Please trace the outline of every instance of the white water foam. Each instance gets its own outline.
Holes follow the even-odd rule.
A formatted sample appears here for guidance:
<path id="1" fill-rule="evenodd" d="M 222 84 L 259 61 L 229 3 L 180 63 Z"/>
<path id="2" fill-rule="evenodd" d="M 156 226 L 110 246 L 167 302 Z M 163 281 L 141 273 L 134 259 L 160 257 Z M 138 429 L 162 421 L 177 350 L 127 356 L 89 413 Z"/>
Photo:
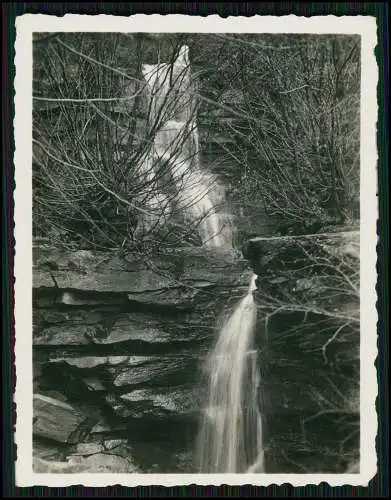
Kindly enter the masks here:
<path id="1" fill-rule="evenodd" d="M 209 247 L 228 249 L 232 248 L 232 236 L 227 217 L 219 213 L 216 209 L 219 199 L 217 182 L 211 176 L 206 174 L 200 167 L 199 140 L 199 133 L 194 114 L 187 47 L 183 45 L 174 64 L 143 65 L 143 74 L 149 86 L 151 98 L 151 120 L 153 124 L 160 120 L 154 139 L 154 151 L 155 157 L 168 161 L 171 166 L 171 174 L 178 193 L 178 208 L 190 218 L 197 223 L 197 228 L 203 245 Z"/>
<path id="2" fill-rule="evenodd" d="M 239 303 L 220 331 L 217 343 L 209 358 L 206 366 L 209 382 L 209 394 L 207 406 L 204 412 L 202 425 L 198 440 L 199 472 L 210 473 L 228 473 L 263 472 L 264 464 L 262 441 L 262 422 L 258 407 L 258 390 L 260 378 L 257 362 L 257 353 L 254 347 L 254 336 L 257 312 L 253 296 L 257 276 L 253 275 L 248 293 Z"/>

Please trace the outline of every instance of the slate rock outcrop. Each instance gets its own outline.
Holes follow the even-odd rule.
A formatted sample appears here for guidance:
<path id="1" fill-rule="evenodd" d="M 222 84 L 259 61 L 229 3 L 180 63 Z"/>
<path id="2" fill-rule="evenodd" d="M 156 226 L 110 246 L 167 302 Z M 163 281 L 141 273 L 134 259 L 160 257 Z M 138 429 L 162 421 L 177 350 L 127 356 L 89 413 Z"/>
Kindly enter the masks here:
<path id="1" fill-rule="evenodd" d="M 342 473 L 352 468 L 356 471 L 359 461 L 360 421 L 359 387 L 360 373 L 360 235 L 358 231 L 346 231 L 337 233 L 250 239 L 243 245 L 243 254 L 258 277 L 255 296 L 258 307 L 257 339 L 261 371 L 261 384 L 259 396 L 259 405 L 264 418 L 265 468 L 269 473 Z"/>
<path id="2" fill-rule="evenodd" d="M 232 253 L 213 252 L 198 248 L 178 249 L 149 258 L 136 254 L 123 255 L 115 252 L 66 251 L 40 243 L 34 247 L 33 296 L 34 414 L 34 466 L 36 471 L 86 472 L 194 472 L 193 452 L 205 387 L 201 381 L 200 372 L 205 357 L 215 339 L 218 321 L 246 291 L 251 273 L 245 260 Z M 107 443 L 119 441 L 121 452 L 107 450 Z"/>

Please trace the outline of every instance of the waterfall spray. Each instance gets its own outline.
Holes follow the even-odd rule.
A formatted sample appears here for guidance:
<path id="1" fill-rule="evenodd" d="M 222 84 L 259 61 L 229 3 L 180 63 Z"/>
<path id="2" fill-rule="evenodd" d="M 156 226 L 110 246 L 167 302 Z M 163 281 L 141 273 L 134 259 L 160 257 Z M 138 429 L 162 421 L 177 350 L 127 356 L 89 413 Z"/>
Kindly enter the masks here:
<path id="1" fill-rule="evenodd" d="M 254 343 L 254 336 L 257 312 L 253 296 L 256 285 L 257 276 L 253 275 L 247 295 L 242 299 L 221 329 L 216 345 L 208 360 L 206 367 L 209 380 L 209 396 L 207 406 L 204 411 L 202 425 L 198 443 L 200 472 L 230 473 L 243 472 L 263 472 L 262 423 L 258 408 L 259 370 L 257 364 L 257 355 Z"/>

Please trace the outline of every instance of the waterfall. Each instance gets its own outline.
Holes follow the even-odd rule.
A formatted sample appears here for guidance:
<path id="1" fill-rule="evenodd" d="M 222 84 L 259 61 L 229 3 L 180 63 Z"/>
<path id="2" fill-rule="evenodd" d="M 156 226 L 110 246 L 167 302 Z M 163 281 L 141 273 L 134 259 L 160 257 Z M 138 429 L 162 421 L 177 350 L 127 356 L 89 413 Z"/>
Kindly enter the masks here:
<path id="1" fill-rule="evenodd" d="M 207 405 L 204 411 L 198 445 L 200 472 L 263 472 L 262 424 L 258 406 L 259 371 L 254 339 L 257 311 L 253 296 L 256 286 L 257 276 L 253 275 L 247 295 L 243 298 L 220 330 L 217 342 L 206 363 L 209 394 Z M 198 228 L 203 246 L 226 250 L 232 249 L 232 235 L 225 216 L 215 209 L 220 197 L 216 180 L 200 168 L 199 134 L 195 118 L 192 87 L 191 87 L 187 46 L 183 46 L 174 64 L 143 65 L 143 74 L 150 90 L 151 110 L 151 123 L 161 122 L 154 133 L 153 150 L 154 157 L 169 163 L 173 182 L 176 187 L 179 208 L 193 219 L 199 221 Z"/>
<path id="2" fill-rule="evenodd" d="M 172 165 L 171 173 L 177 188 L 179 209 L 190 216 L 192 220 L 199 220 L 198 229 L 204 246 L 222 248 L 226 249 L 231 246 L 231 235 L 224 219 L 215 209 L 217 195 L 214 191 L 216 187 L 213 179 L 194 164 L 199 155 L 197 150 L 194 154 L 194 161 L 187 154 L 187 149 L 184 154 L 181 146 L 184 123 L 170 120 L 157 132 L 155 140 L 155 151 L 160 158 L 168 158 Z M 197 131 L 193 124 L 193 132 Z"/>
<path id="3" fill-rule="evenodd" d="M 217 342 L 206 363 L 206 369 L 209 381 L 209 392 L 207 404 L 203 414 L 201 429 L 198 439 L 199 472 L 222 473 L 263 472 L 262 423 L 258 407 L 259 369 L 257 365 L 257 354 L 254 344 L 254 336 L 257 313 L 253 295 L 255 289 L 257 276 L 253 275 L 247 295 L 239 303 L 221 329 Z"/>
<path id="4" fill-rule="evenodd" d="M 143 65 L 143 76 L 149 85 L 151 103 L 150 120 L 154 127 L 158 121 L 154 137 L 153 151 L 154 157 L 169 163 L 172 178 L 177 190 L 177 201 L 178 211 L 184 213 L 192 220 L 197 222 L 197 227 L 203 246 L 227 249 L 232 247 L 232 236 L 227 217 L 216 210 L 220 199 L 216 180 L 201 169 L 200 165 L 199 138 L 199 133 L 196 121 L 187 46 L 183 46 L 180 50 L 177 58 L 173 64 Z"/>

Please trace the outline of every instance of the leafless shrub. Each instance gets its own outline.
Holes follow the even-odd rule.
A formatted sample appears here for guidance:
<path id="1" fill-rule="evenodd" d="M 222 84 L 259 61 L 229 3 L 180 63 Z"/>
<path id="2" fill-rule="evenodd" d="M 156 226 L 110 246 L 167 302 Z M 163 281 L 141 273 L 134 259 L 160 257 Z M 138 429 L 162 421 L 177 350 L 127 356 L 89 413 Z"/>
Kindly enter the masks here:
<path id="1" fill-rule="evenodd" d="M 234 177 L 230 192 L 241 201 L 250 213 L 257 203 L 263 205 L 268 214 L 281 221 L 281 226 L 302 232 L 334 225 L 350 225 L 359 218 L 360 42 L 359 38 L 346 36 L 236 35 L 215 34 L 211 67 L 217 58 L 221 62 L 205 79 L 206 96 L 215 100 L 231 119 L 223 122 L 224 134 L 232 140 L 223 145 L 227 161 L 240 166 L 241 178 Z"/>
<path id="2" fill-rule="evenodd" d="M 35 45 L 34 122 L 33 146 L 34 174 L 34 231 L 37 236 L 49 236 L 58 243 L 73 243 L 96 247 L 119 247 L 130 244 L 137 247 L 148 245 L 153 246 L 186 244 L 198 244 L 197 227 L 208 214 L 202 214 L 198 217 L 184 218 L 183 214 L 198 202 L 197 197 L 207 196 L 214 183 L 214 178 L 204 181 L 201 190 L 191 189 L 191 164 L 198 153 L 191 142 L 196 121 L 197 108 L 191 104 L 192 94 L 188 94 L 186 103 L 178 90 L 188 71 L 185 66 L 178 72 L 175 63 L 179 47 L 173 45 L 166 75 L 171 81 L 163 100 L 154 98 L 142 72 L 143 40 L 138 36 L 124 38 L 122 34 L 59 34 L 40 38 Z M 179 107 L 190 109 L 183 129 L 159 156 L 153 148 L 159 135 L 164 135 L 164 128 Z M 186 184 L 188 192 L 196 192 L 198 196 L 188 197 L 179 204 L 179 194 Z M 173 160 L 181 167 L 173 183 Z"/>
<path id="3" fill-rule="evenodd" d="M 275 261 L 268 262 L 270 267 L 278 265 L 279 272 L 265 270 L 265 275 L 260 277 L 259 287 L 262 294 L 259 304 L 259 319 L 264 328 L 273 360 L 281 354 L 289 359 L 281 359 L 281 368 L 291 367 L 292 382 L 299 376 L 303 392 L 299 404 L 303 404 L 303 417 L 301 423 L 301 436 L 300 449 L 306 457 L 313 452 L 318 439 L 319 427 L 325 429 L 331 443 L 323 453 L 331 467 L 342 472 L 352 463 L 359 463 L 360 405 L 360 320 L 359 243 L 352 237 L 347 237 L 344 244 L 341 236 L 335 246 L 330 238 L 329 244 L 321 243 L 313 246 L 299 239 L 294 246 L 298 249 L 294 256 L 290 251 L 277 253 Z M 283 257 L 290 258 L 290 265 L 286 265 Z M 299 444 L 292 447 L 293 453 L 298 450 Z M 268 287 L 269 280 L 277 282 Z"/>

